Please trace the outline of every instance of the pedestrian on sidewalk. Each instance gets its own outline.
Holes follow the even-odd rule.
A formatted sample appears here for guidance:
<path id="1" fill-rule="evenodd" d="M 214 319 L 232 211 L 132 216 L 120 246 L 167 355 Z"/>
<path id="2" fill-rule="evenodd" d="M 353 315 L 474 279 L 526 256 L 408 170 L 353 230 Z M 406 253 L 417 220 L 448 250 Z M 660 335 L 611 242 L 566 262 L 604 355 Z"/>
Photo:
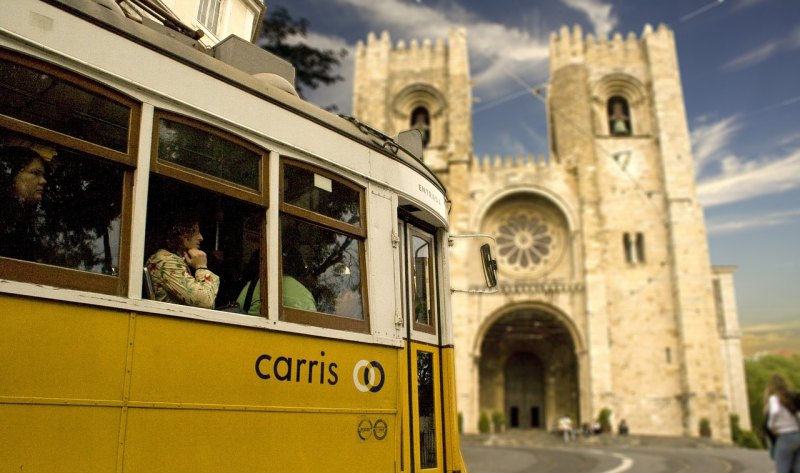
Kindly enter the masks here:
<path id="1" fill-rule="evenodd" d="M 573 433 L 572 422 L 571 418 L 568 416 L 563 416 L 558 420 L 559 429 L 561 432 L 565 443 L 569 442 L 571 438 Z"/>
<path id="2" fill-rule="evenodd" d="M 798 418 L 798 406 L 793 402 L 790 389 L 784 378 L 777 374 L 773 374 L 769 379 L 764 396 L 765 427 L 765 431 L 768 435 L 771 444 L 770 453 L 776 467 L 776 473 L 800 473 L 800 418 Z"/>

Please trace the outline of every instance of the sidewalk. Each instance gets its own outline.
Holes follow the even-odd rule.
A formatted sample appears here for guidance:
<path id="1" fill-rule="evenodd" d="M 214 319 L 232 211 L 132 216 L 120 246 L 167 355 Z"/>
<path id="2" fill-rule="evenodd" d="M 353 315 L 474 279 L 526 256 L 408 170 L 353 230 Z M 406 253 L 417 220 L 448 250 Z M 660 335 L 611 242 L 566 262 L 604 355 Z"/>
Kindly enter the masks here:
<path id="1" fill-rule="evenodd" d="M 461 442 L 489 446 L 520 447 L 573 447 L 577 448 L 606 446 L 617 447 L 643 446 L 652 447 L 695 448 L 701 449 L 718 448 L 735 448 L 731 445 L 704 438 L 637 435 L 620 436 L 616 434 L 609 433 L 585 437 L 581 436 L 565 443 L 560 434 L 550 433 L 538 429 L 524 430 L 514 429 L 503 433 L 491 434 L 461 434 Z"/>

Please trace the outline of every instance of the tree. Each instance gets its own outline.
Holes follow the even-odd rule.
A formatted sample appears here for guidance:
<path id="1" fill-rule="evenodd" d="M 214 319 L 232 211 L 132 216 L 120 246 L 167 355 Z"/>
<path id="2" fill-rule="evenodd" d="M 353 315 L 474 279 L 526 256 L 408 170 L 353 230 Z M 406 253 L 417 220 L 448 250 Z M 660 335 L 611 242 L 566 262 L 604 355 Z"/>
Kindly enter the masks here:
<path id="1" fill-rule="evenodd" d="M 276 7 L 263 19 L 261 34 L 257 44 L 262 48 L 290 62 L 296 68 L 296 89 L 299 95 L 303 98 L 303 88 L 317 89 L 321 84 L 330 85 L 345 78 L 333 72 L 334 68 L 341 66 L 339 61 L 346 56 L 347 51 L 343 48 L 338 51 L 330 49 L 315 49 L 302 42 L 295 42 L 290 40 L 297 37 L 306 38 L 309 22 L 303 18 L 294 20 L 284 7 Z"/>
<path id="2" fill-rule="evenodd" d="M 797 390 L 800 386 L 800 354 L 787 357 L 775 355 L 768 355 L 759 358 L 745 361 L 746 380 L 752 427 L 758 438 L 764 439 L 763 425 L 764 421 L 764 400 L 763 395 L 766 387 L 767 381 L 772 374 L 780 374 L 789 382 L 792 389 Z"/>

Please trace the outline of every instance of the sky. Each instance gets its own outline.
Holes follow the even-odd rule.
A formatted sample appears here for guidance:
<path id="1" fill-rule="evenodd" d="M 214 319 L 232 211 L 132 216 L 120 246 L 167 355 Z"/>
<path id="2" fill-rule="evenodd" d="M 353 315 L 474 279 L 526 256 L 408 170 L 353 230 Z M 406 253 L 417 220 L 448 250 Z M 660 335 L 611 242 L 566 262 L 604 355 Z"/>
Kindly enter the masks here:
<path id="1" fill-rule="evenodd" d="M 395 44 L 400 40 L 445 38 L 450 27 L 466 27 L 473 87 L 473 147 L 476 155 L 548 155 L 547 132 L 544 104 L 529 91 L 549 81 L 549 37 L 563 25 L 581 25 L 585 34 L 597 35 L 634 32 L 640 38 L 645 24 L 667 24 L 675 35 L 695 164 L 698 196 L 704 206 L 712 265 L 737 265 L 735 276 L 739 320 L 745 330 L 760 328 L 800 335 L 800 92 L 800 0 L 342 0 L 266 0 L 268 10 L 283 5 L 293 17 L 309 20 L 309 34 L 305 41 L 317 48 L 349 50 L 339 71 L 345 81 L 307 93 L 307 99 L 321 106 L 336 105 L 340 113 L 350 114 L 352 101 L 353 53 L 357 41 L 366 41 L 368 33 L 387 31 Z"/>

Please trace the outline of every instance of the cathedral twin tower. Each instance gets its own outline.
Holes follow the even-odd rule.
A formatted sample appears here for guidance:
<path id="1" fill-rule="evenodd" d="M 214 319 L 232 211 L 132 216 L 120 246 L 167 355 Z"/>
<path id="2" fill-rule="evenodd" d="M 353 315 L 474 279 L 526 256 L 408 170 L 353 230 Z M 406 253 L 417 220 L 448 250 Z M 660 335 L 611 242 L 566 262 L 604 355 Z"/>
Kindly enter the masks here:
<path id="1" fill-rule="evenodd" d="M 551 38 L 547 107 L 550 154 L 547 158 L 477 159 L 472 152 L 471 89 L 466 31 L 452 30 L 445 41 L 393 45 L 386 33 L 357 46 L 353 115 L 390 135 L 412 127 L 424 132 L 424 159 L 446 186 L 451 202 L 452 234 L 484 233 L 496 236 L 500 286 L 497 293 L 456 292 L 452 295 L 459 406 L 466 432 L 475 432 L 480 414 L 504 413 L 507 428 L 552 428 L 563 414 L 581 422 L 590 422 L 606 407 L 618 421 L 624 418 L 635 433 L 699 436 L 699 424 L 709 422 L 714 438 L 730 439 L 729 414 L 738 414 L 743 428 L 750 428 L 731 266 L 711 267 L 703 211 L 697 198 L 692 155 L 673 33 L 663 25 L 654 31 L 648 24 L 641 37 L 584 38 L 580 28 L 563 29 Z M 450 255 L 452 287 L 467 287 L 480 270 L 478 260 L 455 250 Z"/>

